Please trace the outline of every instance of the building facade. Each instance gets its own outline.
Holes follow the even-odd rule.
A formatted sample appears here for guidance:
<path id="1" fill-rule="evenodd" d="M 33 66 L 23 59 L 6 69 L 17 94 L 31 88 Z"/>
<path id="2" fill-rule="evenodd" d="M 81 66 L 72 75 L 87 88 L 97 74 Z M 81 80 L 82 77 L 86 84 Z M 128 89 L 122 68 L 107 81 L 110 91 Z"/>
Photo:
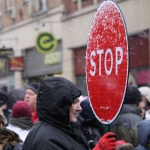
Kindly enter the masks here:
<path id="1" fill-rule="evenodd" d="M 42 0 L 11 0 L 1 1 L 0 2 L 1 10 L 0 25 L 1 23 L 0 29 L 1 27 L 0 34 L 0 48 L 6 48 L 10 47 L 13 49 L 13 53 L 8 56 L 1 56 L 3 60 L 0 60 L 3 63 L 6 58 L 5 69 L 7 71 L 2 70 L 3 73 L 0 77 L 0 86 L 7 88 L 7 91 L 9 91 L 13 88 L 25 87 L 27 83 L 34 81 L 38 81 L 42 79 L 43 74 L 51 75 L 57 73 L 62 73 L 62 39 L 62 32 L 61 28 L 62 25 L 61 20 L 63 13 L 63 6 L 61 0 L 54 1 Z M 49 32 L 53 34 L 58 41 L 58 46 L 57 46 L 55 54 L 53 54 L 55 57 L 59 55 L 59 61 L 47 62 L 48 57 L 53 57 L 44 55 L 37 51 L 35 47 L 36 43 L 35 41 L 37 36 L 42 32 Z M 17 71 L 10 71 L 9 66 L 9 58 L 13 56 L 17 57 L 22 56 L 24 59 L 24 71 L 15 70 Z"/>
<path id="2" fill-rule="evenodd" d="M 0 60 L 0 66 L 4 66 L 0 71 L 0 86 L 6 87 L 8 91 L 13 88 L 23 87 L 30 82 L 35 81 L 40 81 L 47 76 L 56 75 L 62 76 L 74 82 L 81 88 L 83 95 L 87 95 L 85 72 L 86 48 L 89 30 L 94 16 L 99 6 L 104 0 L 31 0 L 8 0 L 4 1 L 0 0 L 0 48 L 13 48 L 13 53 L 8 56 L 10 57 L 3 57 Z M 150 84 L 150 77 L 149 66 L 150 62 L 149 53 L 149 37 L 150 19 L 149 15 L 150 0 L 113 0 L 119 5 L 125 20 L 129 37 L 130 59 L 130 72 L 139 86 Z M 57 47 L 54 52 L 47 54 L 43 54 L 37 51 L 35 41 L 38 34 L 43 32 L 49 32 L 54 35 L 58 42 Z M 24 60 L 24 71 L 9 71 L 9 58 L 12 56 L 23 56 Z"/>
<path id="3" fill-rule="evenodd" d="M 139 86 L 146 85 L 150 86 L 150 74 L 149 69 L 150 59 L 149 48 L 150 50 L 149 43 L 149 34 L 150 20 L 148 12 L 150 5 L 150 1 L 148 0 L 144 1 L 140 0 L 114 0 L 119 6 L 121 10 L 124 17 L 128 33 L 128 38 L 130 53 L 129 72 L 130 70 L 129 83 L 132 82 Z M 71 72 L 74 73 L 75 82 L 76 82 L 78 86 L 82 89 L 83 95 L 87 95 L 86 82 L 85 74 L 86 48 L 87 41 L 90 28 L 93 18 L 97 9 L 102 2 L 103 1 L 94 0 L 92 1 L 83 1 L 73 2 L 75 3 L 70 5 L 75 8 L 67 7 L 69 15 L 64 17 L 64 25 L 66 33 L 64 39 L 64 44 L 66 49 L 64 49 L 64 53 L 70 53 L 70 57 L 73 61 L 72 60 L 72 65 L 65 68 L 64 71 L 68 73 L 66 76 Z M 64 58 L 64 63 L 67 63 L 66 58 Z M 78 10 L 76 9 L 75 4 L 76 2 Z M 73 12 L 70 10 L 77 10 Z M 71 37 L 73 38 L 67 38 L 67 36 Z M 86 2 L 86 7 L 84 6 Z M 70 49 L 70 52 L 67 50 Z M 70 67 L 70 72 L 69 70 Z M 74 67 L 74 72 L 73 70 Z"/>

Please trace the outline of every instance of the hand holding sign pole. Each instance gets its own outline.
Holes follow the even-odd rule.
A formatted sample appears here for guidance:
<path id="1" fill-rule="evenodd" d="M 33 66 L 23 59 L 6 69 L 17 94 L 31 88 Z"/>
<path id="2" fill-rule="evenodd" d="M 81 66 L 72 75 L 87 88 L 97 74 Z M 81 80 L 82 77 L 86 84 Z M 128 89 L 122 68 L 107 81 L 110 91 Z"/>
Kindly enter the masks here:
<path id="1" fill-rule="evenodd" d="M 120 111 L 122 106 L 127 84 L 129 60 L 128 47 L 127 32 L 124 19 L 122 14 L 118 6 L 112 1 L 108 0 L 103 2 L 98 9 L 94 17 L 91 27 L 90 31 L 87 45 L 86 60 L 86 78 L 88 93 L 93 111 L 100 122 L 107 125 L 108 129 L 110 124 L 114 121 L 118 115 Z"/>

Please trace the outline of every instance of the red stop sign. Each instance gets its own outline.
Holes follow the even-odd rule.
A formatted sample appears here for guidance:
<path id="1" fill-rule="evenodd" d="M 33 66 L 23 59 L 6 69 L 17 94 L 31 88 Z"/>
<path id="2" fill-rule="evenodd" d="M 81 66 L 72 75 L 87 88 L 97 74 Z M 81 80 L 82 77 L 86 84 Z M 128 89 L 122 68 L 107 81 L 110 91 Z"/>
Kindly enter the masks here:
<path id="1" fill-rule="evenodd" d="M 88 95 L 89 95 L 92 107 L 95 114 L 100 121 L 105 124 L 109 124 L 113 122 L 119 113 L 120 109 L 121 109 L 126 89 L 128 76 L 128 63 L 129 58 L 128 49 L 127 32 L 122 14 L 118 6 L 112 1 L 104 1 L 100 6 L 97 11 L 95 15 L 92 23 L 87 46 L 86 61 L 86 79 L 88 90 Z"/>

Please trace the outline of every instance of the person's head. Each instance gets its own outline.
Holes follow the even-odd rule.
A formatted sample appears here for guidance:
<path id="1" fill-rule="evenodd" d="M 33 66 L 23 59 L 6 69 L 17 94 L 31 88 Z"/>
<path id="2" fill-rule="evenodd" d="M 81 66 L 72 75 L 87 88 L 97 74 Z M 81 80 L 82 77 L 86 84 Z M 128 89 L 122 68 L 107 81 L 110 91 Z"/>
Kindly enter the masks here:
<path id="1" fill-rule="evenodd" d="M 11 90 L 8 94 L 9 100 L 8 105 L 9 109 L 12 109 L 13 105 L 19 100 L 24 100 L 25 94 L 25 90 L 20 88 L 15 89 Z"/>
<path id="2" fill-rule="evenodd" d="M 26 87 L 26 88 L 24 101 L 28 103 L 31 108 L 32 112 L 34 112 L 36 108 L 36 102 L 37 94 L 39 85 L 40 84 L 35 82 L 30 84 Z"/>
<path id="3" fill-rule="evenodd" d="M 149 103 L 150 105 L 150 87 L 146 86 L 141 86 L 143 87 L 139 87 L 139 90 L 142 96 L 142 100 L 146 103 L 146 108 L 148 105 Z"/>
<path id="4" fill-rule="evenodd" d="M 83 111 L 79 112 L 77 119 L 78 123 L 82 126 L 84 126 L 89 133 L 88 134 L 88 140 L 93 140 L 94 143 L 89 146 L 92 146 L 93 148 L 98 141 L 101 135 L 102 136 L 104 133 L 104 127 L 102 123 L 97 119 L 93 111 L 91 106 L 89 97 L 86 97 L 85 99 L 81 101 L 80 105 L 81 105 L 82 110 Z"/>
<path id="5" fill-rule="evenodd" d="M 14 105 L 12 109 L 12 117 L 15 118 L 26 117 L 32 119 L 32 112 L 30 106 L 29 107 L 28 103 L 24 102 L 26 101 L 18 100 Z"/>
<path id="6" fill-rule="evenodd" d="M 141 115 L 144 120 L 145 118 L 146 106 L 145 102 L 143 101 L 141 101 L 138 106 L 141 110 Z"/>
<path id="7" fill-rule="evenodd" d="M 52 122 L 61 126 L 66 125 L 67 122 L 76 122 L 76 118 L 79 111 L 81 111 L 81 108 L 79 102 L 79 98 L 82 93 L 81 92 L 75 84 L 68 80 L 62 77 L 57 77 L 53 76 L 44 80 L 40 83 L 37 98 L 36 107 L 37 113 L 39 120 L 47 121 Z"/>
<path id="8" fill-rule="evenodd" d="M 132 144 L 130 143 L 125 143 L 127 144 L 122 144 L 117 147 L 116 150 L 134 150 L 134 148 Z"/>
<path id="9" fill-rule="evenodd" d="M 128 85 L 125 95 L 124 100 L 124 104 L 132 104 L 138 106 L 138 104 L 142 101 L 142 97 L 140 91 L 139 92 L 138 87 L 131 85 L 129 87 Z"/>

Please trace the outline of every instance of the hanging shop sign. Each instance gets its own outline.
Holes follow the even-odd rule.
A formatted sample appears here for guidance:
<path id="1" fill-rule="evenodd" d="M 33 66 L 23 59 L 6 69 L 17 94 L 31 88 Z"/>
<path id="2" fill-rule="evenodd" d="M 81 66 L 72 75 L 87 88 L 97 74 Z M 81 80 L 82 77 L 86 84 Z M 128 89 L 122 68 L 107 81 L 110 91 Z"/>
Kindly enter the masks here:
<path id="1" fill-rule="evenodd" d="M 24 61 L 23 57 L 10 57 L 9 60 L 9 67 L 10 71 L 23 71 L 24 69 Z"/>
<path id="2" fill-rule="evenodd" d="M 56 64 L 61 62 L 61 52 L 59 51 L 51 53 L 45 55 L 44 59 L 44 63 L 45 65 L 49 65 Z"/>
<path id="3" fill-rule="evenodd" d="M 6 56 L 13 53 L 13 49 L 11 48 L 0 48 L 0 56 Z"/>
<path id="4" fill-rule="evenodd" d="M 36 50 L 43 54 L 47 54 L 54 51 L 57 47 L 57 40 L 53 34 L 49 32 L 42 32 L 38 34 L 36 38 L 35 43 Z"/>

